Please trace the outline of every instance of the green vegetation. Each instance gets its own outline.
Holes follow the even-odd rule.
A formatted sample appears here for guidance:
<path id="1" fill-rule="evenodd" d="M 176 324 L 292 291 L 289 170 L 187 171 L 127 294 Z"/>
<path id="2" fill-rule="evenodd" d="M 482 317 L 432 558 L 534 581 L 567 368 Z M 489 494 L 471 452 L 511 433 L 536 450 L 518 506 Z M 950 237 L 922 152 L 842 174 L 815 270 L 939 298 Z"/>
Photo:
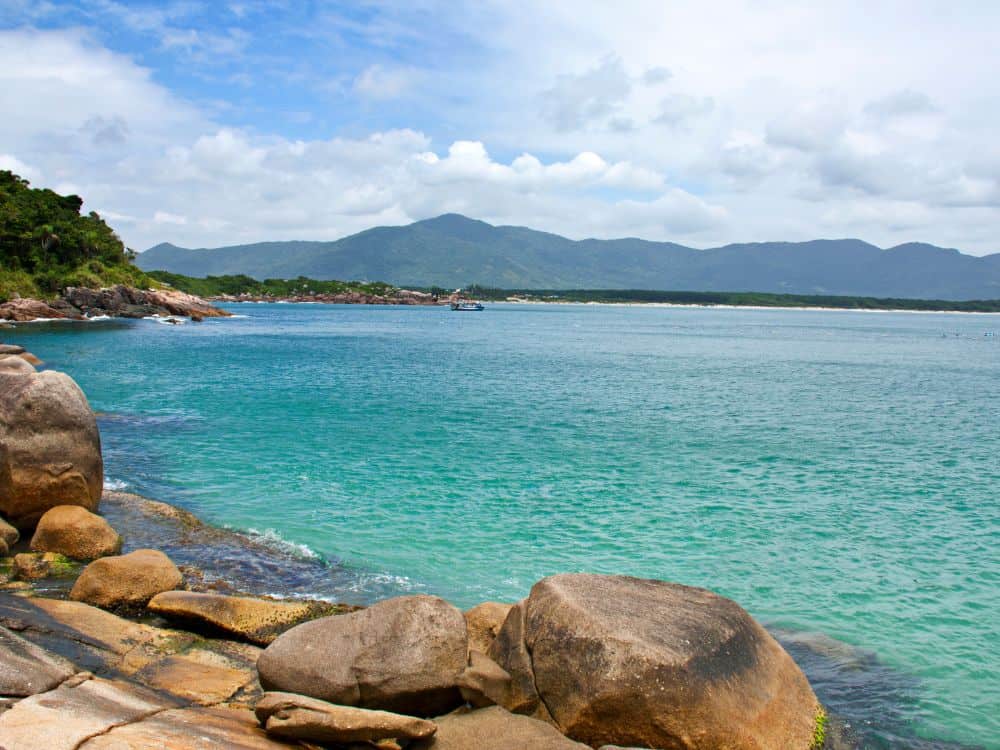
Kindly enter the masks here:
<path id="1" fill-rule="evenodd" d="M 356 292 L 372 295 L 386 295 L 396 291 L 396 286 L 378 282 L 369 283 L 365 282 L 323 281 L 300 277 L 293 279 L 268 279 L 260 281 L 245 275 L 209 276 L 200 279 L 164 271 L 149 271 L 148 276 L 181 291 L 203 297 L 215 297 L 223 295 L 284 298 L 296 296 L 311 296 L 315 294 L 333 294 Z"/>
<path id="2" fill-rule="evenodd" d="M 644 303 L 777 307 L 793 307 L 871 310 L 958 311 L 969 312 L 1000 312 L 1000 299 L 962 301 L 840 296 L 779 294 L 751 292 L 705 292 L 630 290 L 576 290 L 500 289 L 473 285 L 465 290 L 470 297 L 486 300 L 504 300 L 513 297 L 534 301 L 559 302 Z"/>
<path id="3" fill-rule="evenodd" d="M 816 716 L 813 738 L 810 750 L 822 750 L 825 744 L 827 731 L 828 717 L 823 708 L 820 708 Z"/>
<path id="4" fill-rule="evenodd" d="M 9 171 L 0 171 L 0 302 L 10 299 L 15 293 L 25 297 L 52 297 L 68 286 L 78 286 L 95 288 L 119 284 L 142 287 L 151 286 L 150 278 L 132 263 L 135 254 L 126 248 L 114 232 L 96 212 L 81 216 L 82 199 L 75 195 L 62 196 L 48 189 L 32 189 L 27 181 Z"/>
<path id="5" fill-rule="evenodd" d="M 953 301 L 839 296 L 777 294 L 750 292 L 702 292 L 635 290 L 574 290 L 504 289 L 474 285 L 463 288 L 466 297 L 488 301 L 503 301 L 513 297 L 527 301 L 589 303 L 659 303 L 663 304 L 825 308 L 865 310 L 888 310 L 1000 312 L 1000 300 Z M 221 295 L 283 298 L 352 292 L 374 295 L 390 295 L 398 288 L 379 282 L 324 281 L 307 278 L 258 280 L 246 275 L 209 276 L 205 278 L 196 278 L 164 271 L 149 271 L 149 277 L 179 290 L 204 297 L 216 297 Z M 418 290 L 437 294 L 444 300 L 453 290 L 440 287 L 423 287 Z"/>

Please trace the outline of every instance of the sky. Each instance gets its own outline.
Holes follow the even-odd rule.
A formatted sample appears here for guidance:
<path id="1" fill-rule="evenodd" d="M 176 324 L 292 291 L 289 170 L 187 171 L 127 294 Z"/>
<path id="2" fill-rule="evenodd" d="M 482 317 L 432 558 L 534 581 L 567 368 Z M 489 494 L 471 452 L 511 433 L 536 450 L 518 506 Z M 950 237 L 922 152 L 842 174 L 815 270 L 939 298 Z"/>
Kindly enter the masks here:
<path id="1" fill-rule="evenodd" d="M 1000 4 L 989 0 L 885 0 L 820 2 L 625 0 L 326 2 L 183 0 L 167 2 L 0 0 L 0 169 L 12 169 L 40 187 L 80 194 L 136 250 L 162 242 L 204 247 L 283 239 L 332 240 L 376 225 L 403 224 L 453 211 L 496 224 L 524 225 L 577 238 L 635 236 L 705 247 L 733 242 L 858 237 L 885 247 L 909 241 L 925 241 L 979 255 L 1000 252 L 1000 54 Z"/>

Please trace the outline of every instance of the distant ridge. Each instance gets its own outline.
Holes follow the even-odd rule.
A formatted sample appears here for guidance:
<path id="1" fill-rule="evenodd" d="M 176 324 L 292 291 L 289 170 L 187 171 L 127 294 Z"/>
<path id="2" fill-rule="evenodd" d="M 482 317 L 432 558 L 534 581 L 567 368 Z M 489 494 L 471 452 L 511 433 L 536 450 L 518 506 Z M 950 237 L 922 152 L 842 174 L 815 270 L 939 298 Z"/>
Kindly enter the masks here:
<path id="1" fill-rule="evenodd" d="M 246 274 L 257 279 L 307 277 L 319 279 L 379 280 L 398 285 L 456 287 L 474 283 L 505 288 L 565 289 L 637 289 L 707 291 L 749 291 L 796 294 L 850 295 L 958 300 L 1000 298 L 1000 254 L 977 257 L 923 243 L 906 243 L 886 250 L 857 239 L 746 243 L 700 250 L 669 242 L 653 242 L 635 238 L 576 241 L 523 227 L 493 225 L 454 213 L 401 226 L 377 227 L 332 242 L 282 241 L 204 249 L 185 249 L 164 242 L 140 254 L 136 264 L 146 270 L 163 270 L 193 276 Z"/>

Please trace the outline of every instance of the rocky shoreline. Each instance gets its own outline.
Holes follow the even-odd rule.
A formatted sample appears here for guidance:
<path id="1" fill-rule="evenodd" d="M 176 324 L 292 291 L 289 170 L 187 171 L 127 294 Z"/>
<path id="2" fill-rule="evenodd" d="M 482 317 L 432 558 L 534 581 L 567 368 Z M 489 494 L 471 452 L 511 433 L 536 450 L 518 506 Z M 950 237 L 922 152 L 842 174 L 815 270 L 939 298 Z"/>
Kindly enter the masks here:
<path id="1" fill-rule="evenodd" d="M 736 603 L 703 589 L 621 576 L 566 574 L 540 580 L 521 603 L 486 602 L 463 613 L 441 598 L 426 595 L 389 598 L 366 608 L 321 601 L 248 596 L 226 580 L 229 576 L 183 564 L 184 545 L 246 546 L 254 540 L 207 526 L 187 512 L 125 493 L 105 493 L 97 422 L 80 388 L 64 373 L 36 370 L 37 359 L 17 346 L 0 346 L 0 625 L 0 747 L 10 750 L 33 748 L 367 748 L 427 750 L 549 750 L 630 747 L 690 750 L 803 750 L 832 746 L 824 712 L 803 673 L 782 646 Z M 153 531 L 135 547 L 114 527 L 130 514 L 150 518 Z"/>
<path id="2" fill-rule="evenodd" d="M 231 314 L 212 305 L 198 297 L 174 290 L 145 290 L 119 285 L 98 290 L 78 287 L 67 288 L 57 299 L 47 301 L 23 298 L 16 298 L 0 304 L 0 321 L 25 322 L 36 320 L 84 320 L 99 317 L 139 318 L 181 316 L 197 321 L 210 317 L 227 317 Z"/>
<path id="3" fill-rule="evenodd" d="M 390 295 L 370 294 L 358 291 L 347 291 L 333 294 L 321 293 L 282 296 L 245 294 L 235 295 L 222 295 L 209 297 L 209 301 L 228 303 L 277 303 L 316 303 L 339 304 L 384 305 L 413 305 L 436 306 L 448 303 L 436 295 L 429 293 L 404 289 L 396 289 Z"/>

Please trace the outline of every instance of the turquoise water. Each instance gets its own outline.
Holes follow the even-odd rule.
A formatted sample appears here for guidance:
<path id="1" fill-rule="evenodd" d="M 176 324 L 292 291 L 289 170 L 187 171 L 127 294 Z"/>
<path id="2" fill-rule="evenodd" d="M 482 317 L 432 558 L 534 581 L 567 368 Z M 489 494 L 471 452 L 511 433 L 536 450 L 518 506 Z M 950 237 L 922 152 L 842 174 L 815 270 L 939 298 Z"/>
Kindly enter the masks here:
<path id="1" fill-rule="evenodd" d="M 486 599 L 516 600 L 542 575 L 575 570 L 626 573 L 706 586 L 735 599 L 771 627 L 826 636 L 872 653 L 872 662 L 897 677 L 905 709 L 876 705 L 860 691 L 837 697 L 869 747 L 914 747 L 918 738 L 1000 748 L 1000 399 L 1000 337 L 998 316 L 626 307 L 491 305 L 485 313 L 459 315 L 443 309 L 308 305 L 234 305 L 240 318 L 174 327 L 149 322 L 37 325 L 3 333 L 76 378 L 101 416 L 108 475 L 133 491 L 181 504 L 215 523 L 266 531 L 323 556 L 352 573 L 344 598 L 361 601 L 407 591 L 436 592 L 465 607 Z"/>

